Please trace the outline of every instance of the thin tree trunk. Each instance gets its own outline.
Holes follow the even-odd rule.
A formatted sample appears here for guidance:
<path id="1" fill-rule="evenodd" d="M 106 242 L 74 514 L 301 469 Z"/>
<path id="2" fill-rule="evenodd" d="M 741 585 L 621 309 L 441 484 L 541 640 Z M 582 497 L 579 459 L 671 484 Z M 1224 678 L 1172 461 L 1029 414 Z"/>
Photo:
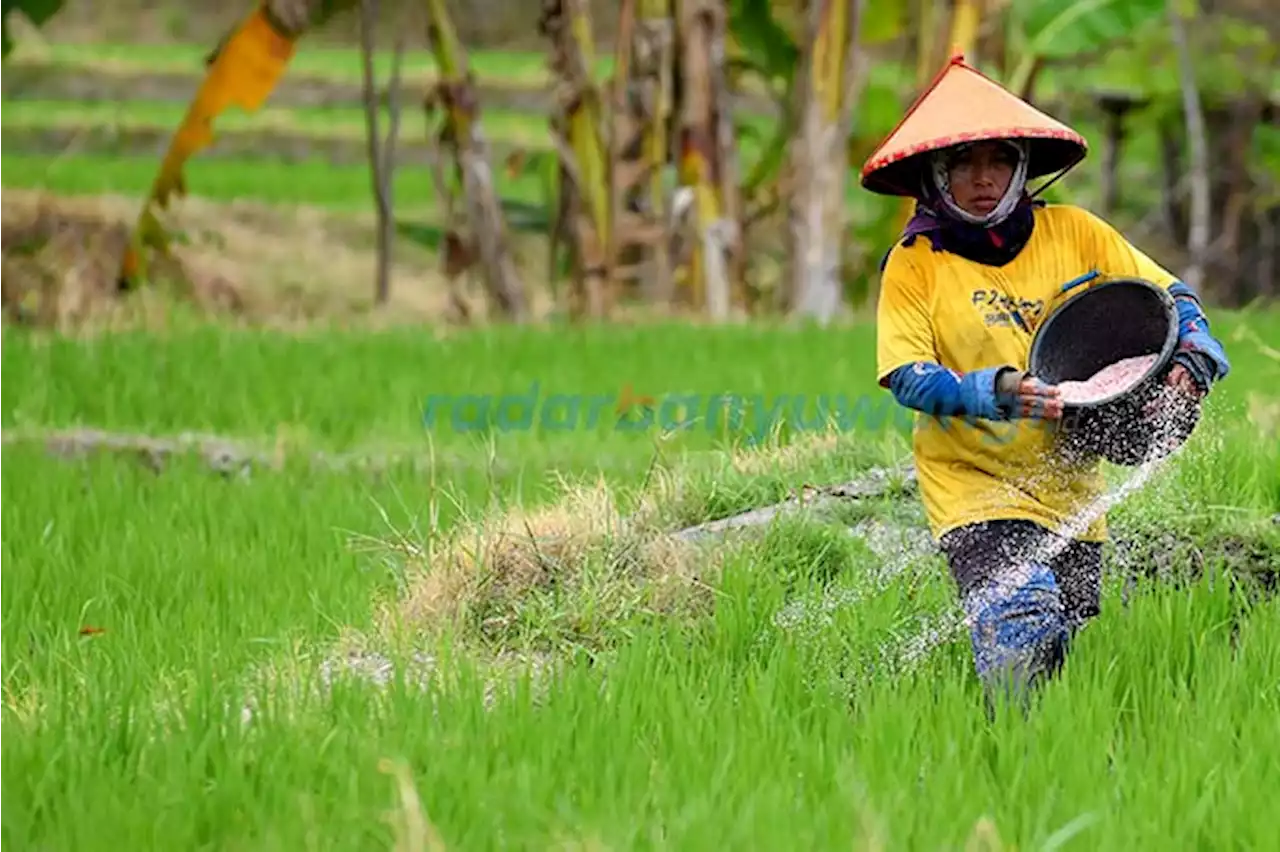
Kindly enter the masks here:
<path id="1" fill-rule="evenodd" d="M 722 196 L 722 164 L 718 162 L 717 99 L 714 76 L 716 16 L 723 12 L 706 0 L 679 0 L 680 39 L 682 44 L 681 81 L 680 164 L 681 184 L 692 190 L 697 236 L 694 241 L 689 271 L 690 300 L 695 307 L 705 308 L 712 319 L 720 320 L 728 316 L 731 297 L 723 255 Z"/>
<path id="2" fill-rule="evenodd" d="M 380 104 L 373 60 L 374 50 L 374 27 L 379 7 L 379 0 L 362 0 L 360 8 L 359 29 L 362 71 L 362 98 L 365 117 L 367 154 L 374 197 L 377 223 L 377 254 L 375 280 L 375 304 L 384 304 L 389 287 L 390 269 L 388 253 L 390 247 L 384 244 L 384 223 L 391 218 L 390 201 L 387 197 L 379 125 Z"/>
<path id="3" fill-rule="evenodd" d="M 610 106 L 611 130 L 608 139 L 608 167 L 607 178 L 610 221 L 614 224 L 606 244 L 606 266 L 611 272 L 609 288 L 620 287 L 617 272 L 623 248 L 617 224 L 622 220 L 627 196 L 631 188 L 624 181 L 623 166 L 636 131 L 633 114 L 628 104 L 633 74 L 633 56 L 635 45 L 636 13 L 636 0 L 620 0 L 619 17 L 615 39 L 615 59 Z M 608 299 L 612 303 L 617 301 L 616 294 Z"/>
<path id="4" fill-rule="evenodd" d="M 379 93 L 373 61 L 375 50 L 374 37 L 379 8 L 379 0 L 362 0 L 360 12 L 360 34 L 363 86 L 363 100 L 366 122 L 367 147 L 377 215 L 377 255 L 375 283 L 375 304 L 384 305 L 389 301 L 395 229 L 394 197 L 395 152 L 400 120 L 400 79 L 405 40 L 403 33 L 397 37 L 388 89 L 389 124 L 385 140 L 381 135 L 379 125 Z"/>
<path id="5" fill-rule="evenodd" d="M 448 111 L 446 136 L 453 147 L 462 181 L 468 221 L 489 294 L 499 313 L 513 320 L 522 321 L 528 317 L 528 301 L 510 251 L 505 225 L 489 159 L 488 145 L 481 128 L 477 93 L 467 65 L 466 55 L 442 0 L 427 0 L 430 19 L 428 32 L 441 78 L 436 92 Z"/>
<path id="6" fill-rule="evenodd" d="M 1182 139 L 1173 121 L 1162 119 L 1158 122 L 1161 154 L 1161 193 L 1163 221 L 1169 238 L 1180 246 L 1185 239 L 1187 226 L 1184 199 L 1184 183 L 1181 176 L 1182 168 Z"/>
<path id="7" fill-rule="evenodd" d="M 1263 104 L 1247 92 L 1230 108 L 1221 147 L 1227 154 L 1220 163 L 1223 180 L 1223 200 L 1218 213 L 1220 230 L 1209 266 L 1211 277 L 1216 282 L 1225 282 L 1231 305 L 1245 305 L 1255 296 L 1260 283 L 1249 268 L 1249 258 L 1257 248 L 1259 235 L 1254 229 L 1255 222 L 1251 212 L 1256 202 L 1256 188 L 1250 170 L 1250 163 L 1255 131 L 1262 118 Z"/>
<path id="8" fill-rule="evenodd" d="M 1101 214 L 1108 217 L 1117 209 L 1119 202 L 1119 169 L 1126 133 L 1126 123 L 1127 107 L 1122 101 L 1118 99 L 1103 99 L 1101 106 L 1105 115 L 1105 130 L 1102 169 Z"/>
<path id="9" fill-rule="evenodd" d="M 610 247 L 607 260 L 612 285 L 610 291 L 641 276 L 647 280 L 642 296 L 653 305 L 655 293 L 665 292 L 669 283 L 667 242 L 670 235 L 662 176 L 666 158 L 668 129 L 662 91 L 664 78 L 670 80 L 670 49 L 662 49 L 661 41 L 669 40 L 670 16 L 669 0 L 644 0 L 637 13 L 636 0 L 624 0 L 618 28 L 608 180 L 610 189 Z"/>
<path id="10" fill-rule="evenodd" d="M 1259 205 L 1256 214 L 1256 224 L 1259 234 L 1259 258 L 1257 269 L 1258 290 L 1256 296 L 1271 300 L 1280 298 L 1280 269 L 1277 269 L 1277 259 L 1280 255 L 1280 207 L 1267 208 Z"/>
<path id="11" fill-rule="evenodd" d="M 1187 23 L 1177 6 L 1178 0 L 1168 0 L 1168 11 L 1172 35 L 1178 60 L 1179 76 L 1190 156 L 1191 180 L 1191 203 L 1188 242 L 1190 261 L 1184 277 L 1187 284 L 1198 291 L 1203 287 L 1211 232 L 1210 215 L 1211 191 L 1204 115 L 1196 82 L 1187 31 Z"/>
<path id="12" fill-rule="evenodd" d="M 728 23 L 724 8 L 714 8 L 711 21 L 711 79 L 714 101 L 716 158 L 721 202 L 721 216 L 715 230 L 715 241 L 724 260 L 725 291 L 722 295 L 724 302 L 717 313 L 720 318 L 727 318 L 734 303 L 746 305 L 746 255 L 743 240 L 742 218 L 743 214 L 737 144 L 725 67 L 727 56 L 725 41 Z"/>
<path id="13" fill-rule="evenodd" d="M 641 0 L 641 29 L 643 41 L 648 48 L 656 79 L 651 90 L 652 112 L 644 141 L 645 158 L 654 166 L 648 181 L 649 213 L 655 220 L 663 225 L 664 236 L 652 245 L 650 279 L 653 283 L 650 293 L 655 300 L 668 305 L 674 294 L 674 282 L 668 228 L 671 217 L 664 178 L 669 160 L 670 120 L 672 111 L 676 24 L 672 0 Z"/>
<path id="14" fill-rule="evenodd" d="M 916 38 L 916 92 L 921 92 L 939 70 L 953 51 L 962 52 L 972 61 L 982 23 L 984 8 L 981 0 L 917 0 L 916 6 L 919 16 Z M 915 212 L 916 200 L 905 197 L 900 203 L 896 231 L 902 232 Z M 945 13 L 939 6 L 943 1 L 948 8 Z"/>

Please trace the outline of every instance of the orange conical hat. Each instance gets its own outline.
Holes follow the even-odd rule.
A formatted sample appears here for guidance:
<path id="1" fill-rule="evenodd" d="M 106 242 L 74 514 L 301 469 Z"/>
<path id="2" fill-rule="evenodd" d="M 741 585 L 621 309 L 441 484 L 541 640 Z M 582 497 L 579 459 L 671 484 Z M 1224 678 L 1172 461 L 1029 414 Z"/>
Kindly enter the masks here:
<path id="1" fill-rule="evenodd" d="M 1019 138 L 1030 141 L 1027 179 L 1063 171 L 1079 163 L 1088 151 L 1083 136 L 1022 100 L 965 62 L 963 55 L 955 55 L 909 109 L 900 123 L 870 156 L 861 173 L 863 187 L 879 194 L 917 196 L 920 185 L 920 154 L 962 143 L 982 140 Z"/>

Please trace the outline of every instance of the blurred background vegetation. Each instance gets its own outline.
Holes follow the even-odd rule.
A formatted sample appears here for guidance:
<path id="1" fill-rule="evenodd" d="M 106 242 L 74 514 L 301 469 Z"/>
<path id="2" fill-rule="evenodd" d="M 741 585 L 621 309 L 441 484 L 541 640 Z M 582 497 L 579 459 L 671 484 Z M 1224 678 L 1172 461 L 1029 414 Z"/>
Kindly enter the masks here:
<path id="1" fill-rule="evenodd" d="M 1082 0 L 858 0 L 770 3 L 753 0 L 575 0 L 432 2 L 385 0 L 271 0 L 276 22 L 291 20 L 298 36 L 294 55 L 271 84 L 238 81 L 209 60 L 253 10 L 252 4 L 24 0 L 5 3 L 6 33 L 17 43 L 4 65 L 5 303 L 10 320 L 75 324 L 118 309 L 116 293 L 137 288 L 119 259 L 164 248 L 146 280 L 167 281 L 205 308 L 259 316 L 382 314 L 473 321 L 484 317 L 621 316 L 631 311 L 695 312 L 715 319 L 779 312 L 820 316 L 873 307 L 878 263 L 903 223 L 904 205 L 860 190 L 857 169 L 956 48 L 980 69 L 1086 135 L 1091 156 L 1046 196 L 1092 208 L 1218 304 L 1235 308 L 1276 298 L 1280 252 L 1280 24 L 1269 0 Z M 216 137 L 158 184 L 152 181 L 192 101 L 219 101 Z M 250 88 L 265 86 L 260 110 L 235 109 Z M 254 55 L 252 45 L 223 53 L 245 73 Z M 834 128 L 841 150 L 822 150 L 818 125 Z M 170 205 L 174 187 L 190 197 Z"/>

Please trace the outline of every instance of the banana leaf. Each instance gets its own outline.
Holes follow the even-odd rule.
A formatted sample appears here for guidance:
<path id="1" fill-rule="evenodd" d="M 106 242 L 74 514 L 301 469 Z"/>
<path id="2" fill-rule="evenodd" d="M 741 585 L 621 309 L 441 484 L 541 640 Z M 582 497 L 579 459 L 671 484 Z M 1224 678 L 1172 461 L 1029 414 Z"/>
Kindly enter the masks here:
<path id="1" fill-rule="evenodd" d="M 736 66 L 752 72 L 763 78 L 771 86 L 780 81 L 787 86 L 799 62 L 800 52 L 796 39 L 774 15 L 774 8 L 768 0 L 729 0 L 728 9 L 726 48 Z"/>
<path id="2" fill-rule="evenodd" d="M 12 12 L 19 12 L 36 27 L 41 27 L 59 11 L 64 4 L 63 0 L 4 0 L 0 5 L 0 27 L 2 31 L 3 51 L 2 56 L 7 58 L 14 45 L 9 28 L 9 17 Z"/>
<path id="3" fill-rule="evenodd" d="M 1078 0 L 1070 4 L 1055 0 L 1020 0 L 1009 5 L 1006 22 L 1014 63 L 1006 85 L 1014 91 L 1024 92 L 1038 64 L 1045 62 L 1061 63 L 1074 57 L 1102 53 L 1111 46 L 1125 41 L 1165 14 L 1165 0 Z"/>
<path id="4" fill-rule="evenodd" d="M 893 42 L 899 39 L 907 32 L 909 4 L 898 0 L 865 0 L 861 16 L 859 43 L 865 46 L 877 46 Z"/>
<path id="5" fill-rule="evenodd" d="M 1190 34 L 1196 80 L 1202 97 L 1209 103 L 1235 98 L 1246 92 L 1257 94 L 1280 92 L 1280 53 L 1263 26 L 1214 13 L 1198 17 Z M 1176 58 L 1171 49 L 1167 22 L 1162 18 L 1151 20 L 1130 35 L 1124 46 L 1116 46 L 1084 68 L 1073 68 L 1061 87 L 1070 93 L 1102 88 L 1123 92 L 1149 101 L 1147 111 L 1152 117 L 1181 111 L 1181 96 Z"/>

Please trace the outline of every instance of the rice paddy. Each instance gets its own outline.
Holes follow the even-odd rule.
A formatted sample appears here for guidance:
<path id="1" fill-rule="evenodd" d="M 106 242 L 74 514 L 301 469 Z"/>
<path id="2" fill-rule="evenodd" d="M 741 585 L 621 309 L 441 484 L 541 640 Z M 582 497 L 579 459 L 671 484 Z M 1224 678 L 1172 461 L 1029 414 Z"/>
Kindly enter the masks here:
<path id="1" fill-rule="evenodd" d="M 778 427 L 765 442 L 706 428 L 626 430 L 604 417 L 597 429 L 479 430 L 423 425 L 422 406 L 430 393 L 576 392 L 655 397 L 683 392 L 872 393 L 870 328 L 825 330 L 657 328 L 584 332 L 490 331 L 436 337 L 414 330 L 286 335 L 202 326 L 71 339 L 6 332 L 3 387 L 4 842 L 18 848 L 705 848 L 1021 848 L 1276 848 L 1266 802 L 1277 777 L 1280 617 L 1275 598 L 1255 594 L 1280 560 L 1280 461 L 1267 408 L 1280 368 L 1248 335 L 1274 336 L 1274 314 L 1217 320 L 1237 362 L 1194 438 L 1149 487 L 1112 513 L 1116 541 L 1104 612 L 1029 718 L 986 719 L 939 557 L 919 543 L 921 516 L 909 487 L 844 507 L 836 518 L 796 517 L 707 546 L 672 538 L 677 529 L 784 498 L 792 488 L 845 481 L 906 459 L 906 441 L 892 418 L 832 434 Z M 213 466 L 196 454 L 48 453 L 40 437 L 79 429 L 160 436 L 205 432 L 264 449 L 275 463 Z M 326 466 L 317 459 L 393 452 L 380 467 Z"/>
<path id="2" fill-rule="evenodd" d="M 1104 609 L 1030 713 L 987 717 L 944 565 L 930 544 L 910 475 L 909 420 L 874 383 L 874 328 L 859 320 L 830 329 L 675 325 L 442 331 L 422 327 L 277 329 L 172 315 L 159 327 L 58 335 L 5 326 L 1 408 L 2 476 L 3 845 L 25 849 L 985 849 L 990 850 L 1279 849 L 1269 800 L 1280 779 L 1280 600 L 1280 352 L 1280 313 L 1263 309 L 1209 314 L 1234 363 L 1190 442 L 1112 514 Z M 196 204 L 275 203 L 313 232 L 312 263 L 342 267 L 310 205 L 369 215 L 366 167 L 206 157 L 186 167 Z M 3 188 L 140 199 L 154 175 L 157 158 L 5 149 Z M 159 127 L 175 116 L 173 104 L 83 105 L 6 101 L 6 117 L 32 128 L 114 122 Z M 680 531 L 850 481 L 880 484 L 749 530 L 698 539 Z M 278 106 L 243 122 L 349 131 L 359 113 Z M 397 174 L 399 209 L 427 218 L 433 191 L 425 170 Z M 359 66 L 316 48 L 298 55 L 299 71 L 355 75 Z M 535 177 L 499 178 L 508 204 L 535 205 L 542 195 Z M 53 60 L 108 65 L 140 61 L 105 47 L 77 55 L 54 51 Z M 525 65 L 477 54 L 478 74 L 525 76 Z M 853 413 L 828 425 L 812 403 L 841 398 Z M 711 400 L 747 400 L 742 420 L 714 416 Z M 177 49 L 145 60 L 190 69 L 200 56 Z M 415 266 L 396 292 L 430 286 Z M 512 131 L 546 122 L 512 113 Z M 1117 488 L 1130 472 L 1107 469 Z"/>

